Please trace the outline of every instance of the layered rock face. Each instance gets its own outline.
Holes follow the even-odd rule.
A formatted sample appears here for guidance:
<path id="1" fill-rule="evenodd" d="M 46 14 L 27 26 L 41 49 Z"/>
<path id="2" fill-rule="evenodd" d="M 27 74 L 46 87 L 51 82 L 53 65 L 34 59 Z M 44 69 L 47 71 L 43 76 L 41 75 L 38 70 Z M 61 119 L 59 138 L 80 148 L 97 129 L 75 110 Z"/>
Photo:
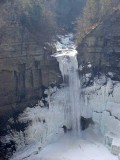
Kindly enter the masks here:
<path id="1" fill-rule="evenodd" d="M 44 87 L 48 87 L 51 83 L 55 83 L 56 84 L 60 82 L 59 67 L 57 60 L 51 56 L 53 51 L 53 47 L 48 43 L 47 42 L 44 46 L 40 46 L 38 42 L 40 40 L 36 41 L 32 36 L 31 33 L 28 32 L 26 28 L 23 33 L 19 25 L 18 27 L 14 25 L 13 27 L 7 29 L 5 34 L 0 45 L 0 85 L 0 116 L 6 114 L 6 117 L 12 115 L 16 112 L 23 110 L 23 108 L 27 106 L 27 104 L 32 104 L 32 100 L 34 102 L 40 98 Z"/>
<path id="2" fill-rule="evenodd" d="M 78 47 L 79 54 L 78 55 L 78 59 L 79 65 L 85 66 L 84 67 L 82 71 L 83 74 L 89 72 L 88 69 L 89 69 L 88 64 L 89 63 L 91 63 L 92 67 L 91 70 L 94 76 L 99 74 L 102 73 L 108 74 L 108 72 L 113 72 L 114 74 L 114 79 L 116 80 L 120 80 L 120 71 L 119 73 L 120 65 L 120 28 L 119 30 L 120 22 L 120 12 L 119 10 L 115 10 L 111 15 L 105 17 L 105 20 L 99 24 L 89 33 L 86 36 Z"/>

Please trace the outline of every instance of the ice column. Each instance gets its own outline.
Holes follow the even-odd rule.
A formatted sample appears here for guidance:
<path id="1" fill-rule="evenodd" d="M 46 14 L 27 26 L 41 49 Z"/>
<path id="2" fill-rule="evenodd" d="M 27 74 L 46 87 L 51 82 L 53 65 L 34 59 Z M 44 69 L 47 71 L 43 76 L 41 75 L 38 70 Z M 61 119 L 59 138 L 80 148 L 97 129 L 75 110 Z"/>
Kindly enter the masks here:
<path id="1" fill-rule="evenodd" d="M 59 63 L 59 66 L 64 80 L 66 76 L 67 78 L 67 79 L 69 91 L 68 95 L 65 96 L 69 96 L 70 101 L 70 105 L 69 107 L 70 113 L 69 115 L 71 120 L 72 130 L 75 136 L 76 135 L 80 135 L 81 126 L 80 125 L 81 110 L 80 103 L 80 81 L 78 73 L 78 67 L 77 56 L 77 51 L 74 49 L 64 49 L 58 52 L 60 53 L 57 55 L 57 59 Z M 66 114 L 68 114 L 67 112 Z"/>

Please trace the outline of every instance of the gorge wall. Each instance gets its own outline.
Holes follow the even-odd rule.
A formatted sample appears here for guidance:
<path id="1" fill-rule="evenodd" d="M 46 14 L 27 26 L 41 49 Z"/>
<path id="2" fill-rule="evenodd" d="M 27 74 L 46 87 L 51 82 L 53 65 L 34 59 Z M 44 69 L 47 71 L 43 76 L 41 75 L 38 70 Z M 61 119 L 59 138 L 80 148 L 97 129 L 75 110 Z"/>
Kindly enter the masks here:
<path id="1" fill-rule="evenodd" d="M 59 65 L 55 58 L 51 56 L 55 50 L 54 46 L 52 44 L 52 35 L 53 37 L 51 26 L 48 21 L 49 20 L 44 20 L 44 23 L 38 21 L 42 21 L 41 16 L 42 12 L 40 9 L 40 4 L 32 3 L 32 1 L 26 5 L 21 0 L 20 4 L 15 1 L 7 1 L 3 2 L 0 2 L 1 14 L 0 18 L 1 22 L 0 29 L 0 128 L 6 127 L 4 124 L 7 119 L 12 116 L 15 117 L 28 106 L 33 106 L 41 97 L 44 90 L 46 88 L 53 83 L 57 85 L 61 80 L 59 68 Z M 5 12 L 9 10 L 9 14 Z M 25 8 L 23 11 L 24 6 L 29 8 Z M 4 132 L 2 130 L 1 134 Z M 45 14 L 43 17 L 45 18 Z"/>
<path id="2" fill-rule="evenodd" d="M 105 17 L 105 19 L 101 22 L 86 35 L 78 47 L 78 53 L 79 51 L 78 58 L 79 65 L 84 66 L 83 70 L 82 71 L 83 74 L 89 72 L 89 71 L 92 73 L 93 77 L 97 75 L 98 76 L 103 73 L 108 76 L 108 72 L 113 72 L 113 76 L 114 80 L 120 80 L 120 71 L 119 73 L 120 65 L 120 61 L 119 63 L 120 57 L 120 31 L 119 27 L 120 23 L 120 10 L 118 9 L 119 10 L 114 10 L 114 12 L 109 15 Z M 91 68 L 87 67 L 89 63 L 93 66 Z"/>

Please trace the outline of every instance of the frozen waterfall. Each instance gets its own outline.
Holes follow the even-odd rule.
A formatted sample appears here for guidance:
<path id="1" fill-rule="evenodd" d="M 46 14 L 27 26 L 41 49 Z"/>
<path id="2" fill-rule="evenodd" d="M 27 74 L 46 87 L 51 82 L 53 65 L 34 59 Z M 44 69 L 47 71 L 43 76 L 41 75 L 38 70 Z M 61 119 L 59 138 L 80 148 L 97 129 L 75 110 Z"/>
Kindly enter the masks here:
<path id="1" fill-rule="evenodd" d="M 65 108 L 65 115 L 67 115 L 68 109 L 70 114 L 70 116 L 69 114 L 71 121 L 72 130 L 75 136 L 76 135 L 80 135 L 80 129 L 81 131 L 80 122 L 81 113 L 80 100 L 80 81 L 78 73 L 78 68 L 77 55 L 77 51 L 76 51 L 74 46 L 73 45 L 71 40 L 72 36 L 67 36 L 65 37 L 61 37 L 61 42 L 58 42 L 57 47 L 56 46 L 58 53 L 56 54 L 57 60 L 58 60 L 60 69 L 63 77 L 64 83 L 68 83 L 67 84 L 69 88 L 69 92 L 68 95 L 64 95 L 66 96 L 64 97 L 69 96 L 70 104 L 69 108 Z M 71 47 L 72 45 L 73 47 Z"/>

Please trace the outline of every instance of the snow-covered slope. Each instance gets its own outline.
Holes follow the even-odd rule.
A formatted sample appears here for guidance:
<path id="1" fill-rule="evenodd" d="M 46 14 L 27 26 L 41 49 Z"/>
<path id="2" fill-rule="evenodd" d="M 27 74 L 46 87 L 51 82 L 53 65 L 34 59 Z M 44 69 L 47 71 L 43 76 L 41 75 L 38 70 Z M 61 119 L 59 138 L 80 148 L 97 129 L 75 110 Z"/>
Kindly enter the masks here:
<path id="1" fill-rule="evenodd" d="M 49 96 L 48 97 L 47 101 L 49 101 L 49 107 L 43 104 L 42 105 L 42 100 L 35 106 L 32 108 L 28 108 L 18 117 L 18 121 L 21 123 L 28 123 L 28 126 L 26 127 L 24 132 L 18 132 L 14 130 L 11 129 L 10 134 L 7 136 L 6 137 L 5 141 L 13 140 L 16 144 L 17 150 L 19 150 L 26 146 L 39 143 L 39 147 L 42 147 L 49 143 L 54 141 L 54 140 L 59 138 L 60 136 L 64 134 L 64 127 L 62 126 L 67 126 L 68 130 L 69 129 L 71 128 L 69 116 L 67 116 L 68 112 L 65 116 L 65 105 L 67 109 L 67 107 L 70 103 L 69 104 L 69 100 L 65 95 L 69 94 L 68 93 L 68 87 L 59 89 L 56 87 L 52 88 L 50 88 L 45 90 L 45 94 Z M 12 119 L 8 120 L 11 121 L 8 123 L 14 123 Z"/>

